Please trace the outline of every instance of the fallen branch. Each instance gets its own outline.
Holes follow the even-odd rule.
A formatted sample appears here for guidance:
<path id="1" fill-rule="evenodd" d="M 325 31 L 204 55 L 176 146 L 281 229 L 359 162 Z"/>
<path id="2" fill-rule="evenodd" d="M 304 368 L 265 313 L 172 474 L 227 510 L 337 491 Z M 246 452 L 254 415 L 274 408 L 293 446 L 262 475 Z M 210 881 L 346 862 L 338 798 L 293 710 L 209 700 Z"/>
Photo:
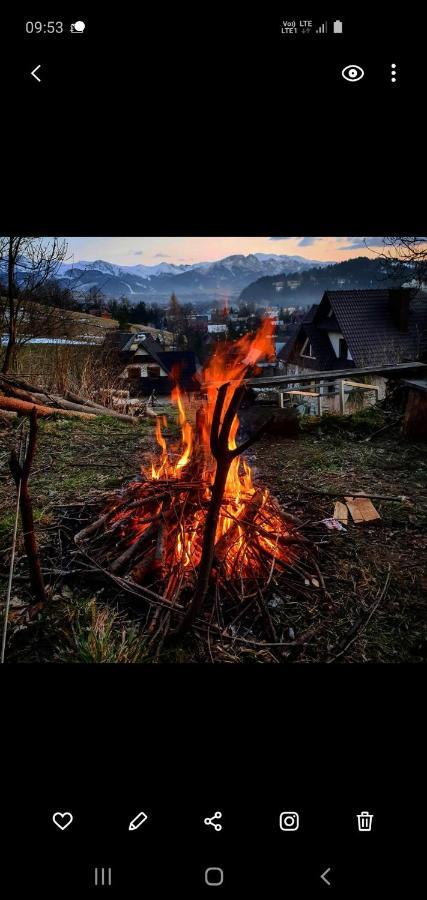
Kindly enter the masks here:
<path id="1" fill-rule="evenodd" d="M 34 408 L 38 416 L 44 418 L 56 415 L 75 417 L 88 420 L 94 418 L 95 414 L 64 410 L 58 408 L 45 406 L 24 401 L 5 396 L 0 394 L 0 409 L 2 409 L 18 413 L 22 415 L 31 415 Z"/>
<path id="2" fill-rule="evenodd" d="M 404 500 L 411 499 L 406 495 L 396 495 L 396 496 L 373 493 L 354 491 L 346 488 L 341 490 L 333 490 L 317 488 L 310 486 L 303 490 L 320 494 L 324 496 L 339 497 L 344 495 L 354 497 L 375 499 L 393 502 L 393 501 L 400 502 Z"/>
<path id="3" fill-rule="evenodd" d="M 28 444 L 24 460 L 21 464 L 16 451 L 12 450 L 10 460 L 10 469 L 17 489 L 20 493 L 19 501 L 25 549 L 28 561 L 31 587 L 34 594 L 35 601 L 43 604 L 46 600 L 46 596 L 43 578 L 41 571 L 39 553 L 35 535 L 32 502 L 28 487 L 28 481 L 32 464 L 35 456 L 37 432 L 38 428 L 36 407 L 33 407 L 30 417 L 30 427 Z"/>

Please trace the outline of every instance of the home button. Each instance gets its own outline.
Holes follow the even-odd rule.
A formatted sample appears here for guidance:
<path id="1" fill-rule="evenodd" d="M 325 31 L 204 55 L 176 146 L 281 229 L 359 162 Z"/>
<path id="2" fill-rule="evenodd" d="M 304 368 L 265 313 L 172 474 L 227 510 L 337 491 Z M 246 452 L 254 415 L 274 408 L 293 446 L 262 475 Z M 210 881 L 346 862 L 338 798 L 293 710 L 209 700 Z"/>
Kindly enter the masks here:
<path id="1" fill-rule="evenodd" d="M 205 884 L 209 886 L 222 886 L 224 879 L 224 873 L 222 868 L 216 867 L 210 867 L 205 869 Z"/>

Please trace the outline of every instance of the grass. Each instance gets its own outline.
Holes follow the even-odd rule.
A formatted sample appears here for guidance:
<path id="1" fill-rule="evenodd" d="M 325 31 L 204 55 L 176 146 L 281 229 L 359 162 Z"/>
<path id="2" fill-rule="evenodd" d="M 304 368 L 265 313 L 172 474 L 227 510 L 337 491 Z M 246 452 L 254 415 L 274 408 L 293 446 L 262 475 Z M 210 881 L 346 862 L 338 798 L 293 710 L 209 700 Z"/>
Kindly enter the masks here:
<path id="1" fill-rule="evenodd" d="M 95 596 L 82 596 L 65 588 L 60 595 L 52 594 L 46 608 L 32 621 L 26 621 L 24 626 L 17 610 L 12 607 L 11 618 L 12 639 L 9 643 L 8 661 L 82 663 L 118 663 L 125 664 L 145 662 L 145 641 L 138 626 L 122 611 L 116 610 Z"/>
<path id="2" fill-rule="evenodd" d="M 330 606 L 316 598 L 308 605 L 288 594 L 271 611 L 277 632 L 286 640 L 291 632 L 297 638 L 312 626 L 321 625 L 320 634 L 306 645 L 298 657 L 301 662 L 325 661 L 333 656 L 340 642 L 366 616 L 384 584 L 390 566 L 390 582 L 386 597 L 370 620 L 338 661 L 343 662 L 420 662 L 427 657 L 427 637 L 424 596 L 427 585 L 422 565 L 426 544 L 427 506 L 427 458 L 425 446 L 408 443 L 386 433 L 365 444 L 366 428 L 375 431 L 382 423 L 369 410 L 361 410 L 341 423 L 339 416 L 302 422 L 302 432 L 298 440 L 265 438 L 250 451 L 257 480 L 268 487 L 290 511 L 307 521 L 319 521 L 333 514 L 334 500 L 354 490 L 408 497 L 402 502 L 373 501 L 381 514 L 381 524 L 371 527 L 348 525 L 347 533 L 325 533 L 319 548 L 319 561 L 331 599 Z M 91 420 L 63 419 L 40 420 L 37 451 L 30 483 L 43 568 L 49 587 L 49 603 L 33 617 L 28 617 L 29 586 L 22 536 L 19 532 L 6 660 L 13 662 L 139 663 L 155 661 L 143 632 L 142 609 L 129 606 L 129 600 L 104 581 L 90 582 L 86 576 L 56 576 L 51 569 L 61 569 L 62 553 L 67 553 L 77 524 L 72 506 L 59 526 L 58 510 L 63 506 L 94 502 L 135 475 L 157 447 L 152 420 L 143 420 L 136 427 L 104 415 Z M 17 495 L 7 467 L 10 447 L 16 439 L 15 428 L 0 428 L 0 582 L 6 585 Z M 163 649 L 158 661 L 187 663 L 207 661 L 206 648 L 190 637 L 181 645 Z M 262 662 L 258 651 L 236 644 L 224 656 L 224 662 Z M 179 432 L 173 407 L 161 409 L 169 417 L 168 437 L 175 441 Z"/>
<path id="3" fill-rule="evenodd" d="M 305 416 L 300 419 L 300 430 L 304 433 L 320 428 L 323 433 L 329 433 L 333 431 L 343 430 L 343 432 L 357 432 L 358 435 L 366 434 L 370 434 L 374 431 L 378 430 L 387 424 L 388 420 L 384 412 L 380 406 L 366 406 L 349 415 L 341 415 L 325 412 L 321 418 L 314 416 Z"/>

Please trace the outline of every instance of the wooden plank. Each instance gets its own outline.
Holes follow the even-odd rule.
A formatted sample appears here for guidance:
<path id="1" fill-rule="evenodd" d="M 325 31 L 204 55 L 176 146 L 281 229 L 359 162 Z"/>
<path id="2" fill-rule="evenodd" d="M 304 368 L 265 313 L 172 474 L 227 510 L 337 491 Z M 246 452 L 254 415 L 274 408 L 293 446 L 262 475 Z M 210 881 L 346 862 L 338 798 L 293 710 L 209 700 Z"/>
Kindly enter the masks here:
<path id="1" fill-rule="evenodd" d="M 344 497 L 345 500 L 353 520 L 356 524 L 364 522 L 364 519 L 362 513 L 358 507 L 357 503 L 353 502 L 353 497 Z"/>
<path id="2" fill-rule="evenodd" d="M 398 378 L 410 371 L 416 372 L 415 377 L 424 375 L 427 368 L 427 364 L 417 361 L 401 363 L 391 365 L 381 365 L 375 366 L 346 368 L 341 370 L 316 371 L 300 373 L 293 375 L 268 376 L 264 377 L 260 376 L 244 379 L 244 383 L 256 386 L 301 383 L 316 380 L 347 378 L 351 379 L 358 375 L 371 374 L 376 374 Z"/>
<path id="3" fill-rule="evenodd" d="M 371 501 L 367 498 L 361 497 L 344 497 L 354 522 L 357 524 L 364 522 L 371 522 L 379 520 L 381 518 Z"/>
<path id="4" fill-rule="evenodd" d="M 295 395 L 308 396 L 319 397 L 319 392 L 308 391 L 292 389 L 293 390 L 284 390 L 283 393 L 286 394 Z"/>
<path id="5" fill-rule="evenodd" d="M 350 386 L 358 387 L 358 388 L 370 391 L 376 391 L 378 394 L 379 388 L 377 385 L 372 385 L 355 381 L 353 381 L 348 379 L 344 379 L 344 384 Z"/>
<path id="6" fill-rule="evenodd" d="M 339 521 L 345 526 L 348 522 L 348 508 L 344 502 L 336 501 L 334 508 L 333 517 Z"/>

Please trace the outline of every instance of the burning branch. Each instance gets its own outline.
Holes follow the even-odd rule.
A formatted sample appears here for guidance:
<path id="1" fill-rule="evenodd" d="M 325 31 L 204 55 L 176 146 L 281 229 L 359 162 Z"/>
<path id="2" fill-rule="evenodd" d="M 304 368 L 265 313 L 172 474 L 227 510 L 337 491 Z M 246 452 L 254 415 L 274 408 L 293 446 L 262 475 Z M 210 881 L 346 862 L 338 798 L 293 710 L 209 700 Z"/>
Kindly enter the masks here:
<path id="1" fill-rule="evenodd" d="M 230 466 L 233 460 L 262 436 L 271 423 L 273 416 L 268 420 L 240 445 L 230 450 L 230 431 L 246 390 L 245 386 L 239 386 L 232 395 L 221 426 L 221 417 L 229 385 L 227 382 L 219 387 L 212 422 L 210 442 L 211 451 L 217 463 L 214 483 L 212 487 L 212 494 L 206 518 L 205 524 L 201 558 L 198 569 L 198 576 L 195 592 L 187 613 L 180 625 L 178 631 L 179 635 L 184 633 L 201 609 L 204 603 L 208 589 L 214 555 L 215 541 L 219 517 Z"/>

